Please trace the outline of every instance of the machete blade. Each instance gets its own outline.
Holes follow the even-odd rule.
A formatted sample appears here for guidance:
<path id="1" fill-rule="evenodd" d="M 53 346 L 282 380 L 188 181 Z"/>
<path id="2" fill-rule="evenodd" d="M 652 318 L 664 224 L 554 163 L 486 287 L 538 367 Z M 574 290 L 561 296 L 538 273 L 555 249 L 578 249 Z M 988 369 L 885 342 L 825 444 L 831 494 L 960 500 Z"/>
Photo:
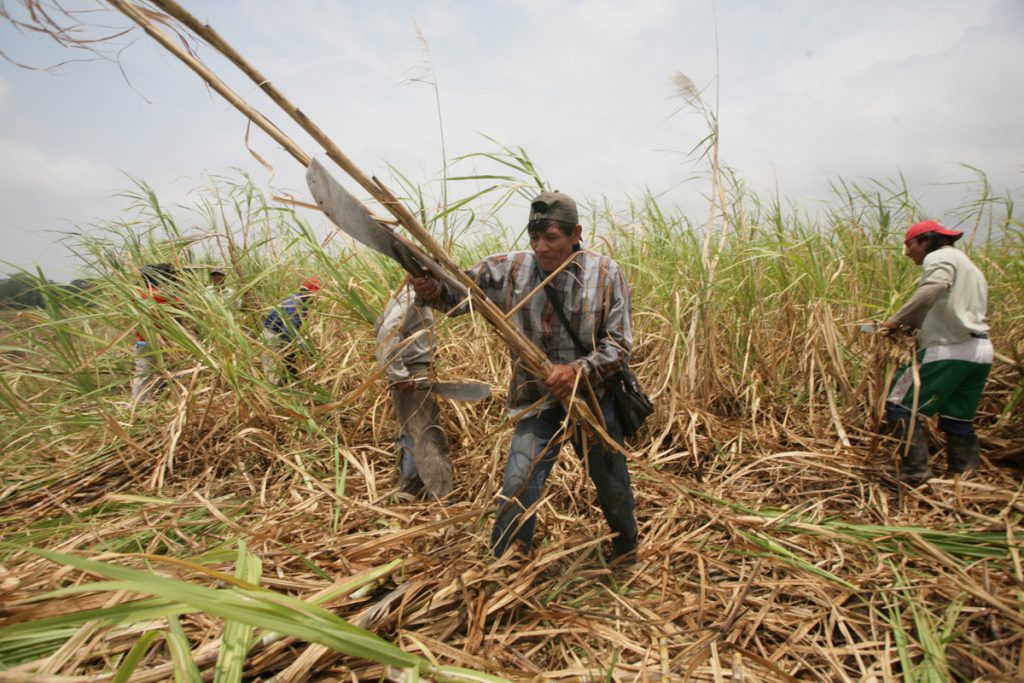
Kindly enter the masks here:
<path id="1" fill-rule="evenodd" d="M 475 402 L 487 398 L 492 390 L 490 384 L 475 382 L 424 382 L 424 388 L 428 388 L 434 393 L 445 398 L 458 401 Z"/>
<path id="2" fill-rule="evenodd" d="M 319 157 L 314 157 L 307 170 L 306 178 L 308 187 L 322 210 L 337 227 L 357 241 L 398 262 L 406 270 L 414 276 L 420 277 L 427 274 L 427 270 L 416 260 L 405 245 L 398 241 L 393 232 L 373 219 L 360 201 L 345 189 L 331 174 L 321 162 Z"/>

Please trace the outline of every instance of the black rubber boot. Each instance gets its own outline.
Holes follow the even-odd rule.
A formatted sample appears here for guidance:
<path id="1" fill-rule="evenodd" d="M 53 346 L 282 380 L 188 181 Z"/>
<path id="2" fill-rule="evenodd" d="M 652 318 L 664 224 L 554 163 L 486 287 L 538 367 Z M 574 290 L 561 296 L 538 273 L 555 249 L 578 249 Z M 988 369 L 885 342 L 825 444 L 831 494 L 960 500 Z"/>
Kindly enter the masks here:
<path id="1" fill-rule="evenodd" d="M 617 543 L 618 538 L 613 540 L 612 551 L 609 559 L 613 563 L 621 565 L 629 565 L 634 563 L 637 559 L 637 546 L 636 541 L 629 543 Z"/>
<path id="2" fill-rule="evenodd" d="M 422 491 L 424 487 L 423 481 L 418 477 L 414 477 L 408 478 L 400 475 L 398 482 L 398 488 L 400 492 L 413 496 L 417 496 Z"/>
<path id="3" fill-rule="evenodd" d="M 901 456 L 901 461 L 898 472 L 898 479 L 911 486 L 919 486 L 930 478 L 929 457 L 927 438 L 919 419 L 915 420 L 913 431 L 909 435 L 909 448 L 906 444 L 908 437 L 907 433 L 910 420 L 910 415 L 899 417 L 892 426 L 900 441 L 899 451 Z"/>
<path id="4" fill-rule="evenodd" d="M 965 436 L 947 433 L 947 442 L 946 446 L 947 454 L 948 474 L 964 473 L 975 469 L 979 466 L 980 458 L 980 450 L 977 436 L 973 434 Z"/>

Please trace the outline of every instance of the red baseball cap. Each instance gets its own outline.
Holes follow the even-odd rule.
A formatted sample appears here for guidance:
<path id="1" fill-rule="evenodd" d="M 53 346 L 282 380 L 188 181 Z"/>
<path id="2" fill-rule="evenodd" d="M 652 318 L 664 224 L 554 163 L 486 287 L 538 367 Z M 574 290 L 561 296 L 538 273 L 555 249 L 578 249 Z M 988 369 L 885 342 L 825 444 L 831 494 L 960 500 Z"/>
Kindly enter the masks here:
<path id="1" fill-rule="evenodd" d="M 317 292 L 323 287 L 320 280 L 317 276 L 312 276 L 303 281 L 301 288 L 313 292 Z"/>
<path id="2" fill-rule="evenodd" d="M 915 238 L 925 234 L 933 232 L 937 234 L 952 237 L 956 240 L 963 235 L 963 231 L 952 230 L 945 227 L 933 220 L 926 220 L 912 225 L 906 232 L 904 242 L 905 244 Z"/>

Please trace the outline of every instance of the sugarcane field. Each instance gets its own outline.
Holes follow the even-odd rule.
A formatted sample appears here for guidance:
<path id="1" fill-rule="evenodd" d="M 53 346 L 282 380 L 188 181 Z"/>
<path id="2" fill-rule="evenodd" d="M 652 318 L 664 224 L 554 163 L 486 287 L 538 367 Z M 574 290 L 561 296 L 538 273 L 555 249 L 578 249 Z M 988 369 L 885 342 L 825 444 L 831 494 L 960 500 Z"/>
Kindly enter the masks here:
<path id="1" fill-rule="evenodd" d="M 1019 135 L 997 143 L 1017 173 L 1005 188 L 965 161 L 956 168 L 970 180 L 910 187 L 895 149 L 886 160 L 896 179 L 830 176 L 828 197 L 808 207 L 748 180 L 725 162 L 726 106 L 717 104 L 718 75 L 670 73 L 668 101 L 631 101 L 658 132 L 687 116 L 679 180 L 640 176 L 597 195 L 560 170 L 558 128 L 590 128 L 614 151 L 635 143 L 603 130 L 613 116 L 562 120 L 538 103 L 530 106 L 547 131 L 522 143 L 515 122 L 468 121 L 430 49 L 440 19 L 415 24 L 395 5 L 180 4 L 172 0 L 0 1 L 0 149 L 6 150 L 0 190 L 42 204 L 26 187 L 28 144 L 5 137 L 42 131 L 55 106 L 28 123 L 3 118 L 34 79 L 98 132 L 106 90 L 84 82 L 101 69 L 162 128 L 146 149 L 158 168 L 161 145 L 189 149 L 187 189 L 170 189 L 133 172 L 94 178 L 80 194 L 103 204 L 86 222 L 45 237 L 75 262 L 70 285 L 49 279 L 41 266 L 9 268 L 0 284 L 0 682 L 312 681 L 865 682 L 1024 681 L 1024 239 Z M 387 34 L 401 30 L 424 60 L 407 80 L 437 119 L 422 124 L 433 156 L 384 152 L 387 135 L 344 125 L 344 106 L 319 108 L 299 99 L 316 65 L 295 36 L 255 50 L 228 17 L 286 30 L 289 13 L 347 18 L 363 41 L 322 57 L 335 71 L 373 63 L 361 81 L 385 78 Z M 564 16 L 626 40 L 633 25 L 683 11 L 668 4 L 558 3 L 524 9 L 501 3 L 409 4 L 418 13 L 455 22 L 480 11 L 520 40 L 537 27 L 514 24 L 519 11 L 553 22 L 538 44 L 573 43 Z M 1024 36 L 1024 12 L 1012 2 L 991 0 L 991 28 L 962 37 Z M 555 66 L 504 85 L 546 83 L 567 99 L 577 85 Z M 186 90 L 199 90 L 192 118 L 159 125 Z M 36 63 L 12 38 L 46 41 L 60 65 Z M 221 146 L 254 162 L 253 169 L 210 166 Z M 49 185 L 67 184 L 83 165 L 68 151 Z M 732 3 L 709 3 L 729 50 Z M 402 106 L 379 103 L 381 127 L 402 128 Z M 1007 68 L 1005 90 L 1024 91 L 1019 65 Z M 160 65 L 155 77 L 132 66 L 141 51 Z M 127 113 L 102 126 L 150 129 Z M 864 114 L 864 127 L 889 125 L 889 114 Z M 485 131 L 467 148 L 454 130 Z M 5 268 L 23 238 L 9 234 Z M 218 121 L 228 121 L 233 138 L 219 140 Z M 52 79 L 67 64 L 80 77 Z"/>

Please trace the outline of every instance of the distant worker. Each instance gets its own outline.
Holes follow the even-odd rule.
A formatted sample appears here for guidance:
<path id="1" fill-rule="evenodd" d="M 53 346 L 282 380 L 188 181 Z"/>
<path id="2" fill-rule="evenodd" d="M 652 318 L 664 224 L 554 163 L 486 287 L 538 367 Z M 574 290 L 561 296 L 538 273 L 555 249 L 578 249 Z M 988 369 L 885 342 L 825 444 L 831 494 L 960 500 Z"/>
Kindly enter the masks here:
<path id="1" fill-rule="evenodd" d="M 399 463 L 399 491 L 416 496 L 424 487 L 430 496 L 444 499 L 453 489 L 453 475 L 448 441 L 440 423 L 440 409 L 427 383 L 434 351 L 433 312 L 428 308 L 415 305 L 415 292 L 405 283 L 389 300 L 376 324 L 377 358 L 389 381 L 397 419 L 400 426 L 402 450 Z"/>
<path id="2" fill-rule="evenodd" d="M 632 344 L 630 293 L 621 269 L 613 259 L 580 248 L 582 229 L 575 200 L 560 192 L 543 192 L 532 200 L 527 227 L 531 250 L 487 256 L 468 272 L 486 296 L 504 312 L 517 311 L 511 319 L 546 355 L 552 365 L 547 378 L 532 377 L 517 357 L 512 357 L 513 376 L 509 385 L 507 409 L 515 424 L 491 540 L 494 553 L 500 557 L 511 544 L 527 555 L 531 554 L 536 520 L 534 509 L 564 441 L 570 440 L 595 486 L 600 508 L 613 534 L 611 558 L 627 561 L 635 557 L 637 536 L 632 489 L 625 456 L 578 426 L 566 434 L 566 411 L 562 403 L 577 388 L 586 396 L 588 381 L 595 392 L 608 434 L 621 445 L 624 430 L 611 394 L 602 386 L 602 380 L 628 362 Z M 452 288 L 430 277 L 411 279 L 418 297 L 450 315 L 464 314 L 470 308 Z M 560 307 L 575 336 L 590 348 L 582 353 L 554 307 Z M 538 294 L 535 290 L 550 276 L 552 287 Z"/>
<path id="3" fill-rule="evenodd" d="M 164 385 L 154 357 L 155 352 L 143 334 L 143 328 L 136 328 L 136 341 L 134 347 L 134 374 L 131 386 L 132 400 L 138 402 L 149 402 Z M 168 263 L 144 265 L 140 270 L 144 288 L 138 292 L 144 304 L 148 302 L 161 306 L 181 302 L 169 289 L 177 280 L 177 273 L 174 267 Z M 163 315 L 160 308 L 148 309 L 146 317 L 152 328 L 158 331 Z"/>
<path id="4" fill-rule="evenodd" d="M 916 332 L 917 362 L 919 366 L 920 385 L 915 390 L 912 364 L 903 366 L 894 379 L 886 404 L 886 420 L 902 439 L 910 442 L 901 447 L 902 459 L 898 472 L 899 479 L 915 487 L 931 477 L 927 439 L 920 420 L 921 415 L 939 415 L 938 426 L 946 435 L 947 471 L 951 474 L 968 472 L 979 465 L 979 443 L 972 423 L 992 364 L 994 353 L 986 322 L 987 284 L 985 277 L 966 254 L 953 246 L 964 232 L 946 228 L 931 219 L 911 226 L 905 234 L 905 254 L 923 269 L 917 292 L 881 327 L 890 331 Z"/>
<path id="5" fill-rule="evenodd" d="M 241 308 L 241 299 L 237 297 L 235 291 L 226 284 L 226 270 L 220 267 L 215 267 L 210 272 L 210 283 L 208 287 L 208 292 L 223 302 L 226 307 L 237 310 Z"/>
<path id="6" fill-rule="evenodd" d="M 300 351 L 304 351 L 307 347 L 300 333 L 311 301 L 323 286 L 317 277 L 310 277 L 303 282 L 298 292 L 287 297 L 265 317 L 263 328 L 263 336 L 268 352 L 263 354 L 262 360 L 265 374 L 271 383 L 277 385 L 284 379 L 291 383 L 298 375 L 298 359 Z"/>

